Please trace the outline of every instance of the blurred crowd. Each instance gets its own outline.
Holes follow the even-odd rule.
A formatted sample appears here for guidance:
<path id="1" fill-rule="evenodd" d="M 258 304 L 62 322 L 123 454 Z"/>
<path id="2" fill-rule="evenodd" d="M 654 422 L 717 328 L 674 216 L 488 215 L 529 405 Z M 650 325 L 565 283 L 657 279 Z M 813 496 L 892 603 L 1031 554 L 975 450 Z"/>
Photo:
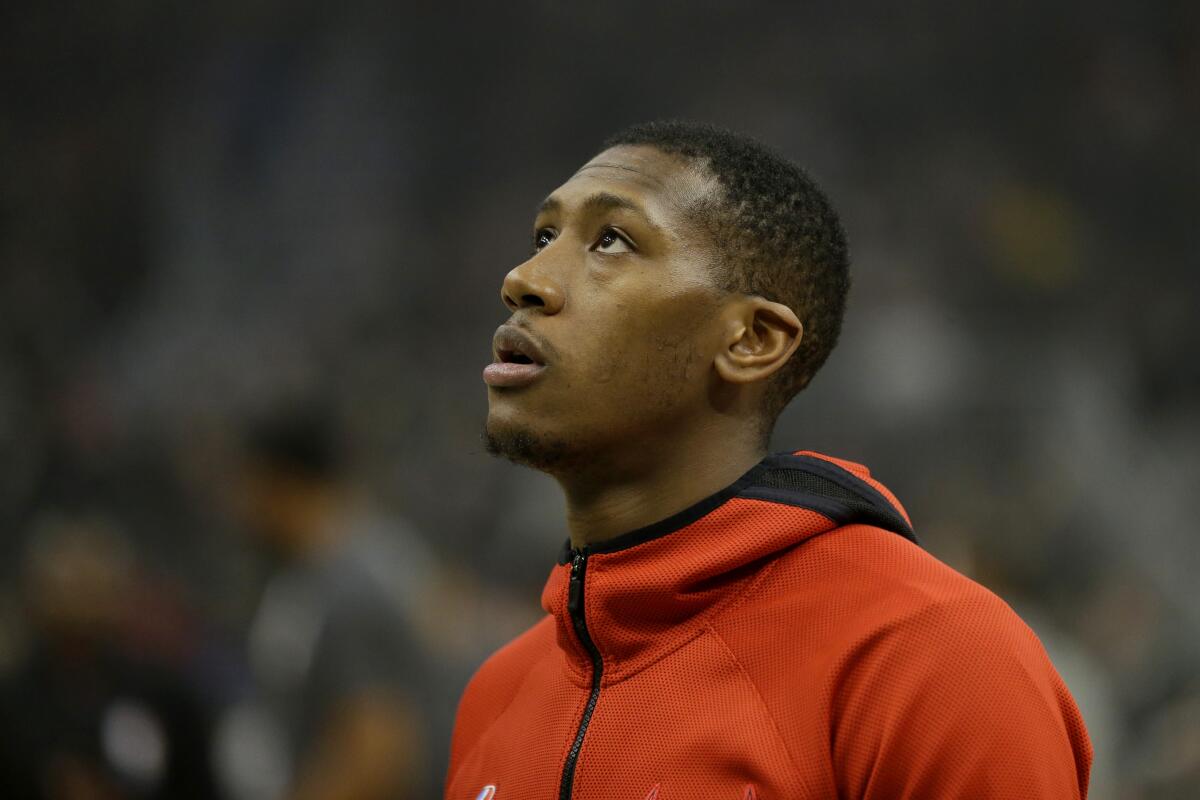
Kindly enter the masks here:
<path id="1" fill-rule="evenodd" d="M 1200 473 L 1200 270 L 1200 6 L 1186 1 L 930 4 L 907 7 L 753 3 L 480 4 L 462 12 L 372 2 L 212 2 L 201 9 L 132 0 L 114 4 L 8 3 L 0 13 L 0 660 L 0 797 L 216 799 L 438 797 L 456 696 L 481 659 L 539 616 L 538 592 L 565 533 L 557 488 L 542 476 L 489 460 L 479 440 L 486 399 L 478 374 L 503 313 L 498 282 L 527 253 L 532 209 L 617 127 L 669 115 L 707 120 L 753 134 L 807 166 L 843 211 L 856 281 L 842 341 L 822 373 L 780 421 L 776 449 L 812 448 L 866 463 L 906 504 L 927 549 L 1001 594 L 1035 628 L 1080 704 L 1097 749 L 1092 798 L 1186 798 L 1200 785 L 1200 558 L 1191 506 Z"/>

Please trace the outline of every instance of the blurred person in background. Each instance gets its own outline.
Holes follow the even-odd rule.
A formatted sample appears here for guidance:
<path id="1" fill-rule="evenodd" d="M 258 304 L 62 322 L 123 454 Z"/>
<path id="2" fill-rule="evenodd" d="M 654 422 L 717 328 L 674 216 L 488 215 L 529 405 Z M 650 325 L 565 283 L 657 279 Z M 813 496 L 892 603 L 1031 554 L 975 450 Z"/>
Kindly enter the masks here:
<path id="1" fill-rule="evenodd" d="M 425 781 L 427 751 L 422 692 L 429 676 L 419 626 L 426 577 L 434 571 L 431 555 L 406 527 L 375 509 L 353 489 L 345 476 L 342 447 L 329 414 L 308 409 L 288 412 L 253 424 L 247 435 L 238 506 L 246 526 L 267 549 L 272 566 L 249 631 L 248 654 L 259 697 L 254 707 L 237 709 L 224 727 L 220 748 L 224 776 L 234 797 L 283 797 L 292 800 L 362 800 L 419 796 Z"/>
<path id="2" fill-rule="evenodd" d="M 138 637 L 147 631 L 137 616 L 154 616 L 154 609 L 138 609 L 133 599 L 141 594 L 133 550 L 111 522 L 100 517 L 47 515 L 34 526 L 23 568 L 30 641 L 26 658 L 5 683 L 0 716 L 0 797 L 57 800 L 207 799 L 216 797 L 209 756 L 209 726 L 199 695 L 178 667 L 154 656 L 152 644 Z"/>

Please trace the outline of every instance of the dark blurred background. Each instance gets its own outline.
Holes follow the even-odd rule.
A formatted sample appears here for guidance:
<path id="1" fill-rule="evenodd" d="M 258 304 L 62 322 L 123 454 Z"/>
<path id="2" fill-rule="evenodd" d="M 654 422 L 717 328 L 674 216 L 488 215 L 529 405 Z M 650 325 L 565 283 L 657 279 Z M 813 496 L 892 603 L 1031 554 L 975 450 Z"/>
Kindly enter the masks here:
<path id="1" fill-rule="evenodd" d="M 533 207 L 620 126 L 663 116 L 707 120 L 754 135 L 808 167 L 843 213 L 856 280 L 842 342 L 824 371 L 783 416 L 776 449 L 812 448 L 865 463 L 905 501 L 928 550 L 1003 595 L 1039 633 L 1082 707 L 1096 748 L 1092 798 L 1185 798 L 1200 786 L 1200 616 L 1195 498 L 1200 487 L 1200 262 L 1200 5 L 1190 1 L 869 4 L 550 2 L 423 6 L 373 2 L 46 2 L 0 7 L 0 742 L 3 797 L 269 799 L 398 796 L 400 781 L 415 781 L 411 796 L 438 796 L 455 698 L 487 652 L 537 618 L 539 590 L 565 532 L 558 489 L 547 478 L 488 459 L 478 439 L 487 400 L 479 375 L 503 311 L 499 280 L 527 254 Z M 339 771 L 361 776 L 358 789 L 328 782 Z"/>

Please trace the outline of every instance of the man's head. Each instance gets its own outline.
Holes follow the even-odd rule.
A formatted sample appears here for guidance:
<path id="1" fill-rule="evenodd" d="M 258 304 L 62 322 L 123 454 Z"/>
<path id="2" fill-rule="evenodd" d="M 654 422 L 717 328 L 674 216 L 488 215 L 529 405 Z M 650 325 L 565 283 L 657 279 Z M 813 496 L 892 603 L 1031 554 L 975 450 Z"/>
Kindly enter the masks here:
<path id="1" fill-rule="evenodd" d="M 506 276 L 501 294 L 513 317 L 497 333 L 494 363 L 484 372 L 489 388 L 488 444 L 492 451 L 552 472 L 564 472 L 630 446 L 662 446 L 733 422 L 764 439 L 784 405 L 809 382 L 837 340 L 849 282 L 844 234 L 828 200 L 802 170 L 747 138 L 707 126 L 672 122 L 634 126 L 609 139 L 601 152 L 547 198 L 535 217 L 533 255 Z"/>
<path id="2" fill-rule="evenodd" d="M 246 429 L 237 509 L 250 532 L 280 555 L 290 556 L 302 551 L 320 533 L 337 501 L 343 482 L 343 458 L 333 420 L 329 412 L 318 408 L 299 408 L 257 419 Z"/>

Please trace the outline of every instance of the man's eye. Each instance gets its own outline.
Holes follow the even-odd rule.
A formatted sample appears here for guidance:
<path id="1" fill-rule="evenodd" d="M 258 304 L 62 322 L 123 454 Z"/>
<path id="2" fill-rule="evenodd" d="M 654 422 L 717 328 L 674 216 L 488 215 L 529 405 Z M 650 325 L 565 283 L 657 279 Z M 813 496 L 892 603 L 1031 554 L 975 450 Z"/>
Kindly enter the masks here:
<path id="1" fill-rule="evenodd" d="M 555 236 L 553 231 L 549 229 L 539 229 L 534 236 L 533 248 L 535 252 L 540 251 L 554 240 Z"/>
<path id="2" fill-rule="evenodd" d="M 606 228 L 597 239 L 594 249 L 598 251 L 610 254 L 628 252 L 632 252 L 632 248 L 627 240 L 620 234 L 612 228 Z"/>

